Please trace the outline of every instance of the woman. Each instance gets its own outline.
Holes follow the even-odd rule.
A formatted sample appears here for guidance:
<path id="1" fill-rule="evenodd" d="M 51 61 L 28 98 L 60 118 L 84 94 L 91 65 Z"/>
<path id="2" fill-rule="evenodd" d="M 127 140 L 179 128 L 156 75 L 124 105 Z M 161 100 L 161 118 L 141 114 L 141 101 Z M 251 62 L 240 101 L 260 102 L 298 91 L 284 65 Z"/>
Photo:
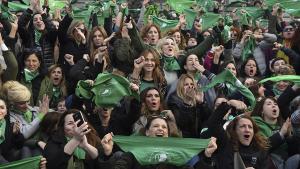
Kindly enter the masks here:
<path id="1" fill-rule="evenodd" d="M 65 72 L 67 81 L 71 83 L 68 84 L 68 94 L 73 94 L 76 86 L 76 83 L 73 78 L 69 76 L 69 74 L 71 67 L 75 64 L 81 59 L 82 59 L 84 55 L 86 56 L 86 60 L 88 60 L 88 58 L 89 52 L 87 43 L 88 31 L 86 27 L 85 26 L 83 21 L 73 21 L 73 19 L 71 16 L 71 12 L 68 8 L 67 13 L 67 14 L 60 23 L 58 31 L 58 37 L 60 45 L 60 50 L 58 63 L 62 65 L 63 71 Z"/>
<path id="2" fill-rule="evenodd" d="M 25 139 L 29 139 L 31 137 L 35 134 L 39 127 L 39 123 L 40 123 L 44 116 L 44 115 L 48 113 L 49 105 L 49 100 L 47 96 L 44 96 L 38 109 L 35 109 L 29 106 L 29 101 L 31 97 L 31 94 L 29 90 L 23 85 L 18 82 L 14 81 L 9 81 L 4 84 L 2 89 L 2 93 L 9 106 L 10 114 L 10 121 L 13 123 L 19 123 L 20 127 L 20 133 L 24 134 Z"/>
<path id="3" fill-rule="evenodd" d="M 178 74 L 180 70 L 180 66 L 177 60 L 177 58 L 176 54 L 177 54 L 179 50 L 175 40 L 171 37 L 166 37 L 162 39 L 157 43 L 157 49 L 162 56 L 161 61 L 161 63 L 165 76 L 168 85 L 178 79 Z"/>
<path id="4" fill-rule="evenodd" d="M 165 110 L 163 103 L 163 99 L 161 94 L 157 88 L 153 87 L 148 87 L 150 88 L 146 88 L 140 95 L 141 107 L 140 113 L 141 111 L 140 117 L 136 123 L 135 122 L 133 131 L 136 132 L 137 132 L 147 124 L 147 118 L 153 115 L 158 115 L 164 110 Z"/>
<path id="5" fill-rule="evenodd" d="M 67 90 L 64 73 L 63 73 L 62 69 L 63 68 L 58 65 L 53 65 L 49 67 L 48 75 L 44 78 L 41 84 L 38 100 L 41 101 L 44 95 L 47 95 L 49 98 L 50 102 L 49 104 L 50 108 L 56 108 L 60 98 L 68 96 L 67 95 Z"/>
<path id="6" fill-rule="evenodd" d="M 259 80 L 260 76 L 260 74 L 259 69 L 258 69 L 256 60 L 252 57 L 250 57 L 242 64 L 241 69 L 241 76 L 240 78 L 244 79 L 240 81 L 244 81 L 247 78 L 253 78 L 257 80 Z"/>
<path id="7" fill-rule="evenodd" d="M 155 49 L 149 48 L 150 49 L 146 49 L 142 54 L 141 52 L 141 57 L 135 60 L 135 64 L 134 62 L 135 67 L 132 74 L 131 74 L 129 78 L 131 82 L 136 84 L 140 87 L 139 91 L 142 91 L 148 87 L 157 87 L 162 95 L 164 95 L 165 94 L 167 82 L 160 68 L 160 64 L 159 55 Z"/>
<path id="8" fill-rule="evenodd" d="M 283 118 L 288 116 L 282 113 L 288 113 L 286 112 L 281 112 L 278 105 L 276 100 L 272 96 L 263 98 L 257 103 L 255 108 L 252 113 L 253 118 L 259 126 L 262 135 L 268 138 L 272 146 L 270 150 L 272 160 L 275 165 L 280 168 L 284 167 L 284 165 L 289 165 L 296 162 L 292 160 L 294 158 L 288 156 L 287 148 L 287 144 L 283 144 L 287 137 L 291 135 L 290 130 L 291 126 L 291 122 L 288 117 L 283 124 Z"/>
<path id="9" fill-rule="evenodd" d="M 27 10 L 25 10 L 20 18 L 18 23 L 19 27 L 18 26 L 18 31 L 22 40 L 22 42 L 25 48 L 33 48 L 40 47 L 42 52 L 42 57 L 46 67 L 50 67 L 51 65 L 55 63 L 54 55 L 54 46 L 57 36 L 57 30 L 50 20 L 47 15 L 36 1 L 31 1 L 30 6 Z"/>
<path id="10" fill-rule="evenodd" d="M 161 32 L 159 28 L 159 27 L 154 24 L 149 24 L 142 28 L 141 35 L 140 35 L 142 39 L 143 39 L 145 43 L 150 45 L 152 46 L 156 46 L 156 45 L 161 38 Z"/>
<path id="11" fill-rule="evenodd" d="M 172 95 L 170 97 L 168 101 L 168 106 L 174 114 L 177 124 L 179 128 L 182 132 L 183 137 L 199 138 L 202 127 L 204 122 L 209 118 L 210 112 L 204 102 L 203 97 L 204 96 L 203 92 L 199 91 L 198 87 L 195 82 L 193 77 L 184 73 L 179 79 L 176 92 Z"/>
<path id="12" fill-rule="evenodd" d="M 100 141 L 96 134 L 94 129 L 85 122 L 78 127 L 79 121 L 74 121 L 73 115 L 80 110 L 72 109 L 64 113 L 61 117 L 58 124 L 58 129 L 56 133 L 52 135 L 50 139 L 46 145 L 44 151 L 44 156 L 47 160 L 47 169 L 61 169 L 74 168 L 75 166 L 79 168 L 92 169 L 96 167 L 97 163 L 95 159 L 97 159 L 99 153 L 97 148 L 100 143 Z"/>
<path id="13" fill-rule="evenodd" d="M 22 84 L 26 86 L 32 94 L 30 100 L 30 105 L 33 106 L 38 105 L 38 96 L 40 91 L 42 80 L 43 80 L 46 73 L 44 68 L 43 63 L 41 52 L 37 49 L 28 49 L 24 51 L 24 54 L 23 63 L 20 64 L 20 70 L 17 80 Z"/>
<path id="14" fill-rule="evenodd" d="M 0 138 L 0 164 L 8 163 L 9 161 L 13 161 L 18 160 L 17 158 L 12 155 L 13 153 L 14 155 L 17 150 L 17 148 L 21 148 L 23 145 L 24 141 L 24 137 L 20 132 L 19 124 L 17 123 L 11 123 L 9 117 L 10 119 L 10 116 L 6 114 L 8 113 L 7 108 L 5 103 L 1 98 L 0 100 L 0 127 L 1 131 Z"/>
<path id="15" fill-rule="evenodd" d="M 218 151 L 215 157 L 215 164 L 216 164 L 214 168 L 218 169 L 225 168 L 240 168 L 240 166 L 235 165 L 235 157 L 240 157 L 241 161 L 239 162 L 243 163 L 246 168 L 255 168 L 264 169 L 268 168 L 268 158 L 267 154 L 268 142 L 264 137 L 260 135 L 258 126 L 256 124 L 249 116 L 244 115 L 238 116 L 230 122 L 225 131 L 223 127 L 222 122 L 223 118 L 232 107 L 236 108 L 241 110 L 247 108 L 240 105 L 240 103 L 234 100 L 230 100 L 220 104 L 215 112 L 210 117 L 207 123 L 212 136 L 217 138 Z"/>
<path id="16" fill-rule="evenodd" d="M 148 122 L 143 131 L 143 135 L 147 136 L 148 137 L 172 137 L 173 131 L 172 133 L 172 128 L 176 130 L 177 129 L 172 127 L 176 126 L 175 122 L 165 117 L 161 116 L 154 116 L 149 118 Z M 119 159 L 114 162 L 114 164 L 113 168 L 117 169 L 120 168 L 124 168 L 128 169 L 133 168 L 167 168 L 165 169 L 172 168 L 189 168 L 188 166 L 184 164 L 183 166 L 175 166 L 171 164 L 164 163 L 162 162 L 158 164 L 148 165 L 143 165 L 139 164 L 135 156 L 130 152 L 124 152 Z M 101 142 L 104 149 L 105 156 L 109 156 L 112 154 L 113 142 L 113 137 L 112 133 L 109 133 L 103 138 Z M 215 139 L 212 139 L 205 151 L 208 156 L 209 156 L 213 153 L 209 153 L 215 151 L 217 147 L 215 143 Z M 195 167 L 200 169 L 201 168 L 198 163 L 194 166 L 198 166 L 200 167 Z M 214 144 L 214 146 L 210 145 Z"/>
<path id="17" fill-rule="evenodd" d="M 180 50 L 184 50 L 186 48 L 186 44 L 185 39 L 183 35 L 180 31 L 181 30 L 175 29 L 173 30 L 171 30 L 167 33 L 168 35 L 173 37 L 176 41 L 176 43 L 177 43 Z"/>

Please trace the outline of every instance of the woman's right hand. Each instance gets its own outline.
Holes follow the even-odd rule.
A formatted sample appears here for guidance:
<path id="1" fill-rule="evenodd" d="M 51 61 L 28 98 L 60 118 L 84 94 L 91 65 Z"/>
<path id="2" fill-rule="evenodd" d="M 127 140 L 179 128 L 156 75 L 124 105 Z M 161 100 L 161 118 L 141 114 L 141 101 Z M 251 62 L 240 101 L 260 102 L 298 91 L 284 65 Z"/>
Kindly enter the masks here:
<path id="1" fill-rule="evenodd" d="M 78 141 L 80 142 L 82 141 L 84 136 L 92 130 L 88 128 L 88 126 L 87 122 L 84 122 L 81 126 L 77 127 L 77 126 L 80 121 L 81 120 L 79 120 L 75 122 L 75 126 L 74 133 L 73 137 Z"/>
<path id="2" fill-rule="evenodd" d="M 140 56 L 140 57 L 134 60 L 134 69 L 135 69 L 139 71 L 141 71 L 143 67 L 145 64 L 145 60 L 144 56 Z"/>
<path id="3" fill-rule="evenodd" d="M 205 156 L 210 158 L 212 155 L 217 149 L 217 143 L 216 142 L 217 138 L 213 137 L 212 136 L 208 145 L 205 150 L 204 155 L 205 153 Z"/>
<path id="4" fill-rule="evenodd" d="M 42 101 L 39 101 L 39 112 L 45 114 L 47 114 L 49 110 L 49 101 L 50 103 L 49 98 L 47 95 L 43 95 Z"/>
<path id="5" fill-rule="evenodd" d="M 107 156 L 111 155 L 113 147 L 113 134 L 112 132 L 107 134 L 102 138 L 101 143 L 104 150 L 105 155 Z"/>
<path id="6" fill-rule="evenodd" d="M 234 107 L 238 110 L 246 110 L 247 108 L 246 104 L 244 102 L 237 100 L 230 100 L 226 103 L 229 105 Z"/>

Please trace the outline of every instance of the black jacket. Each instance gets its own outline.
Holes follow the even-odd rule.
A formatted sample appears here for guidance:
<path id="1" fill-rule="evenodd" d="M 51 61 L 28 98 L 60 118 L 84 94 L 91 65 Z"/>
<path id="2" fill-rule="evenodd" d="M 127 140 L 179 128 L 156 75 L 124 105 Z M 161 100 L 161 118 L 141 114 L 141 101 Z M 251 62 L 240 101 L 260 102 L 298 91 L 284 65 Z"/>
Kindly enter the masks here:
<path id="1" fill-rule="evenodd" d="M 43 155 L 47 160 L 47 169 L 67 169 L 68 163 L 68 162 L 72 156 L 67 154 L 64 152 L 64 148 L 67 143 L 67 139 L 66 138 L 63 134 L 59 133 L 54 133 L 56 134 L 52 135 L 50 139 L 47 143 L 44 150 Z M 88 157 L 83 161 L 85 168 L 86 169 L 91 169 L 98 168 L 97 165 L 97 160 L 89 159 Z M 73 158 L 77 158 L 75 157 L 73 156 Z"/>
<path id="2" fill-rule="evenodd" d="M 235 150 L 233 148 L 232 140 L 228 137 L 221 123 L 224 116 L 228 111 L 231 107 L 226 103 L 222 103 L 217 109 L 210 117 L 208 121 L 208 126 L 209 130 L 211 130 L 213 136 L 217 138 L 217 141 L 218 149 L 215 155 L 215 162 L 216 164 L 215 169 L 234 169 L 234 154 Z M 239 150 L 238 150 L 243 161 L 246 167 L 252 167 L 256 169 L 267 169 L 268 167 L 268 152 L 266 151 L 261 150 L 252 142 L 249 146 L 239 145 Z"/>
<path id="3" fill-rule="evenodd" d="M 177 96 L 176 92 L 174 92 L 171 96 L 168 101 L 168 106 L 172 111 L 175 117 L 177 125 L 182 132 L 182 136 L 184 137 L 195 138 L 199 138 L 201 130 L 203 127 L 204 122 L 208 119 L 210 115 L 210 111 L 206 104 L 198 104 L 195 106 L 190 106 L 184 103 L 182 99 Z"/>

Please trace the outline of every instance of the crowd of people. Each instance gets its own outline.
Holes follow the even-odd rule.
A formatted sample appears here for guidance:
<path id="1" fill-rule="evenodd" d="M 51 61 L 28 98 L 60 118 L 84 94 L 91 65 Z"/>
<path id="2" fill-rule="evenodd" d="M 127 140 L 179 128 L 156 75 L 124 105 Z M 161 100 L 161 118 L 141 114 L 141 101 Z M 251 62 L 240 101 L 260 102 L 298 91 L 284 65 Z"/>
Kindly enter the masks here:
<path id="1" fill-rule="evenodd" d="M 42 5 L 40 0 L 30 0 L 30 4 L 26 10 L 11 12 L 8 20 L 1 12 L 0 23 L 1 72 L 0 85 L 0 165 L 27 158 L 41 155 L 40 169 L 82 169 L 111 168 L 133 169 L 142 168 L 186 168 L 209 169 L 300 169 L 300 86 L 299 82 L 300 66 L 300 28 L 297 20 L 291 16 L 289 20 L 283 18 L 286 14 L 279 3 L 268 7 L 262 0 L 248 1 L 243 5 L 254 6 L 264 10 L 263 18 L 268 21 L 267 27 L 254 21 L 248 23 L 242 22 L 242 15 L 234 8 L 226 14 L 223 7 L 228 2 L 216 0 L 210 12 L 218 13 L 231 18 L 231 23 L 221 16 L 214 25 L 205 29 L 201 17 L 205 14 L 200 8 L 191 8 L 197 12 L 191 28 L 187 29 L 187 17 L 169 8 L 160 14 L 169 19 L 178 20 L 177 26 L 163 31 L 145 12 L 150 5 L 155 5 L 155 1 L 143 0 L 138 19 L 125 14 L 129 3 L 118 3 L 111 1 L 116 7 L 109 17 L 104 18 L 104 24 L 99 26 L 96 13 L 91 14 L 92 28 L 82 21 L 74 19 L 71 5 L 67 3 L 64 9 L 52 11 L 47 4 Z M 165 162 L 148 165 L 141 165 L 133 153 L 123 151 L 114 141 L 114 135 L 157 137 L 170 137 L 183 138 L 209 139 L 208 145 L 187 163 L 179 166 Z M 224 74 L 228 75 L 237 81 L 232 82 L 227 75 L 221 82 L 215 82 Z M 74 119 L 74 114 L 82 113 L 84 121 Z M 273 80 L 262 83 L 259 81 L 269 78 Z M 3 0 L 1 6 L 7 6 L 8 2 Z M 213 87 L 203 89 L 212 83 L 216 83 Z"/>

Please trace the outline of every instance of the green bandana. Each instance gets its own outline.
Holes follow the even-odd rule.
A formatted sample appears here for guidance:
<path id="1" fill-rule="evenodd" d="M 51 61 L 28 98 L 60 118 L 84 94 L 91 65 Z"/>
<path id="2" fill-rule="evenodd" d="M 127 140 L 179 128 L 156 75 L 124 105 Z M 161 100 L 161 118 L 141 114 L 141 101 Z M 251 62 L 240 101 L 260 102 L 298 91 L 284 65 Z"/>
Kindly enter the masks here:
<path id="1" fill-rule="evenodd" d="M 39 74 L 39 72 L 38 71 L 34 72 L 32 72 L 29 70 L 25 68 L 24 71 L 25 76 L 25 80 L 27 83 L 31 83 L 32 80 L 36 78 Z"/>
<path id="2" fill-rule="evenodd" d="M 52 92 L 52 100 L 57 101 L 62 95 L 59 87 L 53 87 Z"/>
<path id="3" fill-rule="evenodd" d="M 234 87 L 245 97 L 246 97 L 250 104 L 250 107 L 247 109 L 251 111 L 255 107 L 256 101 L 254 96 L 251 91 L 240 82 L 228 69 L 225 69 L 225 70 L 216 76 L 212 79 L 211 83 L 210 83 L 202 88 L 202 89 L 204 92 L 218 84 L 226 82 L 226 84 L 228 83 Z"/>
<path id="4" fill-rule="evenodd" d="M 34 31 L 35 35 L 35 43 L 36 45 L 40 45 L 39 41 L 42 35 L 42 33 L 35 29 Z"/>
<path id="5" fill-rule="evenodd" d="M 300 76 L 298 75 L 279 75 L 281 76 L 269 77 L 271 78 L 266 78 L 260 81 L 259 83 L 264 83 L 268 81 L 276 82 L 283 81 L 290 81 L 295 83 L 300 84 Z"/>
<path id="6" fill-rule="evenodd" d="M 245 43 L 244 48 L 242 52 L 241 57 L 242 62 L 246 61 L 246 59 L 250 56 L 248 55 L 253 54 L 253 52 L 256 46 L 255 39 L 253 37 L 249 37 L 251 38 L 246 42 Z"/>
<path id="7" fill-rule="evenodd" d="M 6 125 L 6 121 L 7 120 L 4 119 L 0 120 L 0 144 L 2 144 L 4 142 L 5 138 L 5 133 Z"/>
<path id="8" fill-rule="evenodd" d="M 163 59 L 164 65 L 164 70 L 169 71 L 175 71 L 180 70 L 180 67 L 175 57 L 165 57 L 164 55 Z"/>
<path id="9" fill-rule="evenodd" d="M 2 169 L 36 169 L 40 168 L 40 162 L 42 157 L 40 156 L 34 156 L 36 157 L 32 157 L 16 161 L 10 162 L 11 163 L 1 164 L 0 167 Z"/>
<path id="10" fill-rule="evenodd" d="M 22 115 L 25 121 L 28 123 L 32 122 L 33 113 L 29 110 L 28 110 L 25 112 L 23 112 L 14 108 L 12 108 L 12 112 L 14 112 L 14 113 Z"/>
<path id="11" fill-rule="evenodd" d="M 80 147 L 76 147 L 73 153 L 73 154 L 77 159 L 84 160 L 86 156 L 86 152 L 81 148 Z M 71 139 L 72 138 L 66 137 L 69 142 Z"/>
<path id="12" fill-rule="evenodd" d="M 157 137 L 135 136 L 114 136 L 113 140 L 123 150 L 127 152 L 130 151 L 141 165 L 148 165 L 161 163 L 165 163 L 172 164 L 177 166 L 181 166 L 187 163 L 192 157 L 196 155 L 207 147 L 209 140 L 207 139 L 178 138 L 171 137 L 165 138 Z"/>

